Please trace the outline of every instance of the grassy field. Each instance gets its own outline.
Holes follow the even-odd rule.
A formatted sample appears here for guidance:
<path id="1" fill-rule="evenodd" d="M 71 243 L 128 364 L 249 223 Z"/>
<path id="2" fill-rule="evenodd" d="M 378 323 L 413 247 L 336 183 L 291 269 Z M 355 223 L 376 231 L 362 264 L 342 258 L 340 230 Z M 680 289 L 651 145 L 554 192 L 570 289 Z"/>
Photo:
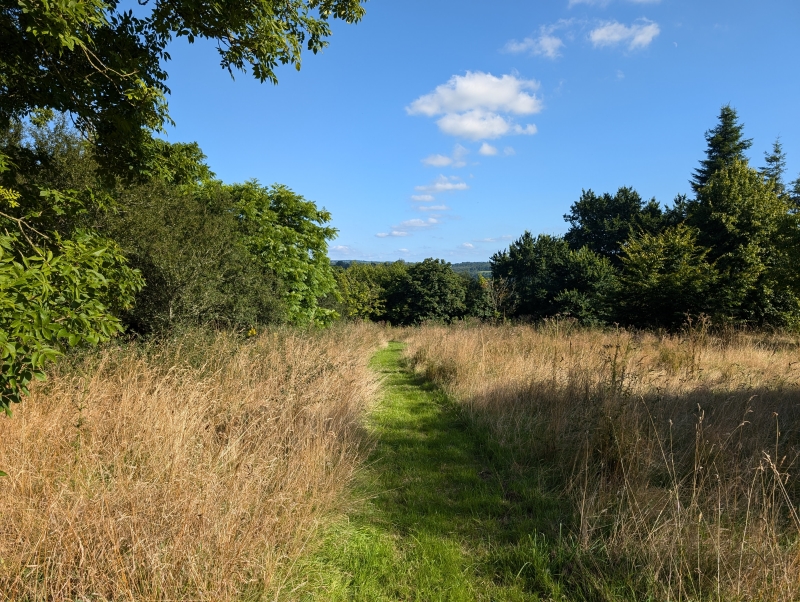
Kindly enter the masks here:
<path id="1" fill-rule="evenodd" d="M 118 346 L 64 363 L 2 426 L 0 491 L 5 502 L 0 532 L 0 600 L 506 600 L 513 601 L 800 600 L 800 484 L 794 475 L 800 450 L 800 357 L 797 336 L 726 331 L 713 334 L 701 323 L 676 336 L 581 329 L 568 321 L 532 326 L 457 325 L 391 330 L 372 325 L 344 325 L 328 331 L 271 330 L 249 340 L 200 332 L 157 344 Z"/>
<path id="2" fill-rule="evenodd" d="M 364 411 L 374 401 L 378 382 L 366 364 L 385 336 L 380 328 L 368 325 L 317 332 L 272 330 L 244 342 L 230 335 L 196 334 L 157 344 L 114 347 L 66 365 L 2 422 L 0 466 L 9 476 L 0 479 L 3 508 L 0 523 L 0 600 L 232 600 L 257 598 L 263 591 L 276 590 L 314 539 L 319 522 L 342 503 L 347 486 L 370 445 L 361 424 Z"/>
<path id="3" fill-rule="evenodd" d="M 570 504 L 570 518 L 541 530 L 553 548 L 548 570 L 568 600 L 800 600 L 800 524 L 797 503 L 800 498 L 800 483 L 795 475 L 800 447 L 800 359 L 797 336 L 723 332 L 713 335 L 700 323 L 675 336 L 578 329 L 573 323 L 553 321 L 537 327 L 517 326 L 429 327 L 405 331 L 409 358 L 418 373 L 442 387 L 459 405 L 469 423 L 512 459 L 510 465 L 527 478 L 537 474 L 543 490 Z"/>

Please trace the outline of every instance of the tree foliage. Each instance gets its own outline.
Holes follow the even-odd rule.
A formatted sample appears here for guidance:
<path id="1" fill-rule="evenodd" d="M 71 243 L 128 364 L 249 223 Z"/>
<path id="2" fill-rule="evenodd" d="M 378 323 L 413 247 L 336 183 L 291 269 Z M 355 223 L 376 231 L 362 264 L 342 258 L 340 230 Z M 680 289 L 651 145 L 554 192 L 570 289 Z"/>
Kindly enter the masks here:
<path id="1" fill-rule="evenodd" d="M 104 341 L 123 330 L 119 314 L 130 307 L 143 282 L 137 271 L 131 269 L 117 243 L 93 230 L 80 228 L 54 230 L 46 235 L 29 224 L 38 212 L 25 212 L 23 193 L 0 185 L 0 409 L 9 412 L 10 404 L 21 400 L 33 378 L 44 378 L 44 365 L 70 347 Z M 66 195 L 41 188 L 40 194 L 57 197 L 52 207 L 56 216 L 79 212 L 82 203 Z M 0 172 L 7 167 L 0 162 Z"/>
<path id="2" fill-rule="evenodd" d="M 288 320 L 296 324 L 326 325 L 336 318 L 336 312 L 320 306 L 318 300 L 335 290 L 336 283 L 327 253 L 328 241 L 336 237 L 337 230 L 327 225 L 331 219 L 331 214 L 282 185 L 264 187 L 253 181 L 244 184 L 226 187 L 226 192 L 230 195 L 243 242 L 264 271 L 273 273 L 279 283 Z"/>
<path id="3" fill-rule="evenodd" d="M 757 171 L 749 166 L 744 153 L 753 143 L 744 136 L 736 111 L 728 105 L 722 107 L 717 125 L 706 132 L 707 152 L 692 180 L 695 198 L 678 195 L 671 206 L 663 208 L 653 199 L 645 204 L 636 191 L 621 187 L 615 195 L 584 191 L 564 217 L 570 226 L 563 239 L 544 235 L 535 238 L 528 232 L 492 259 L 492 277 L 506 289 L 506 310 L 513 315 L 539 319 L 563 313 L 578 316 L 583 322 L 615 322 L 645 327 L 677 328 L 685 319 L 704 313 L 718 321 L 773 326 L 800 326 L 800 279 L 796 267 L 800 252 L 800 180 L 784 185 L 786 158 L 779 139 L 765 156 L 766 166 Z"/>
<path id="4" fill-rule="evenodd" d="M 658 203 L 653 199 L 645 203 L 637 192 L 631 188 L 621 187 L 614 196 L 607 193 L 598 196 L 591 190 L 583 191 L 579 200 L 570 206 L 570 212 L 563 217 L 571 226 L 563 238 L 574 249 L 585 247 L 617 264 L 623 244 L 632 234 L 642 232 L 657 232 L 662 226 L 664 215 Z"/>
<path id="5" fill-rule="evenodd" d="M 708 250 L 698 244 L 698 231 L 682 224 L 656 234 L 644 233 L 629 240 L 623 250 L 617 309 L 617 317 L 621 322 L 643 327 L 655 327 L 678 328 L 690 316 L 713 312 L 714 306 L 712 299 L 717 279 L 717 274 L 712 263 L 707 260 Z"/>
<path id="6" fill-rule="evenodd" d="M 564 238 L 542 235 L 534 238 L 529 232 L 525 232 L 518 240 L 511 243 L 507 251 L 498 252 L 491 258 L 492 278 L 501 280 L 510 287 L 511 293 L 508 302 L 510 315 L 540 319 L 557 314 L 568 314 L 577 317 L 587 324 L 602 321 L 607 315 L 608 295 L 614 287 L 614 271 L 609 260 L 585 246 L 575 251 Z"/>
<path id="7" fill-rule="evenodd" d="M 449 263 L 439 259 L 428 258 L 421 262 L 410 265 L 402 276 L 390 282 L 387 291 L 385 315 L 392 324 L 408 325 L 431 321 L 449 322 L 466 315 L 466 292 L 465 279 L 454 272 Z"/>
<path id="8" fill-rule="evenodd" d="M 714 305 L 716 314 L 759 324 L 793 321 L 796 310 L 796 302 L 789 283 L 795 279 L 785 275 L 795 269 L 789 267 L 788 247 L 797 236 L 797 218 L 791 215 L 788 203 L 777 195 L 773 181 L 767 181 L 744 161 L 734 160 L 732 164 L 715 172 L 698 192 L 697 200 L 692 204 L 687 222 L 699 231 L 698 242 L 708 250 L 708 258 L 716 266 L 719 276 Z"/>
<path id="9" fill-rule="evenodd" d="M 0 56 L 0 127 L 30 114 L 37 109 L 50 109 L 73 116 L 79 129 L 92 139 L 99 162 L 113 173 L 124 174 L 141 169 L 148 157 L 152 131 L 158 131 L 169 119 L 166 102 L 168 45 L 176 37 L 211 40 L 217 44 L 221 66 L 229 71 L 250 69 L 257 80 L 277 82 L 275 70 L 280 63 L 300 68 L 303 49 L 316 53 L 328 44 L 331 18 L 355 23 L 365 14 L 360 0 L 275 0 L 210 2 L 195 0 L 154 0 L 142 2 L 135 13 L 116 0 L 54 0 L 46 3 L 30 0 L 1 0 L 0 5 L 0 37 L 3 41 L 3 52 Z"/>
<path id="10" fill-rule="evenodd" d="M 694 175 L 690 183 L 696 194 L 706 184 L 713 174 L 725 167 L 732 165 L 734 161 L 747 161 L 744 152 L 752 146 L 752 139 L 745 139 L 743 135 L 744 125 L 739 123 L 737 111 L 729 105 L 724 105 L 720 111 L 717 125 L 705 133 L 705 138 L 707 143 L 706 156 L 700 163 L 700 167 L 694 171 Z"/>

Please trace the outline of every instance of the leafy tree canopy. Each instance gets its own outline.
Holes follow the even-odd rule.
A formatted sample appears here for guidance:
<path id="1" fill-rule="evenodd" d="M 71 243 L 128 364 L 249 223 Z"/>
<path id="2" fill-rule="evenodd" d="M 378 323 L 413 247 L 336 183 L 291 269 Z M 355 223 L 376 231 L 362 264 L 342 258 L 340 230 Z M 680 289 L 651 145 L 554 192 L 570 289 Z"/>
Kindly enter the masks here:
<path id="1" fill-rule="evenodd" d="M 717 275 L 713 266 L 707 259 L 708 251 L 697 243 L 698 231 L 681 223 L 658 234 L 644 233 L 628 241 L 623 250 L 617 310 L 619 321 L 642 327 L 658 327 L 677 328 L 686 320 L 687 315 L 696 316 L 702 313 L 713 313 L 713 297 Z"/>
<path id="2" fill-rule="evenodd" d="M 336 237 L 337 230 L 327 225 L 331 219 L 331 214 L 282 185 L 266 187 L 252 181 L 241 185 L 225 186 L 223 191 L 231 197 L 231 205 L 236 214 L 243 242 L 265 271 L 273 273 L 277 279 L 283 292 L 288 321 L 298 324 L 326 325 L 336 318 L 336 311 L 319 306 L 319 299 L 335 290 L 336 282 L 327 252 L 328 241 Z"/>
<path id="3" fill-rule="evenodd" d="M 664 214 L 654 198 L 645 203 L 637 192 L 631 188 L 621 187 L 614 196 L 606 193 L 598 197 L 592 190 L 583 191 L 579 200 L 570 206 L 570 212 L 563 217 L 571 226 L 563 238 L 575 250 L 586 246 L 594 252 L 617 263 L 622 246 L 632 233 L 641 232 L 656 232 L 663 226 Z"/>
<path id="4" fill-rule="evenodd" d="M 466 279 L 452 271 L 450 264 L 442 260 L 429 258 L 422 262 L 410 265 L 401 277 L 394 279 L 387 288 L 386 317 L 393 324 L 409 325 L 431 320 L 450 322 L 466 315 Z"/>
<path id="5" fill-rule="evenodd" d="M 510 297 L 507 302 L 512 315 L 541 319 L 560 313 L 573 315 L 585 323 L 601 322 L 608 316 L 608 296 L 613 289 L 615 280 L 614 269 L 608 259 L 597 254 L 588 247 L 582 247 L 577 250 L 571 249 L 565 239 L 542 234 L 535 238 L 527 231 L 519 239 L 511 244 L 508 250 L 495 254 L 491 260 L 493 280 L 506 283 L 510 289 Z"/>
<path id="6" fill-rule="evenodd" d="M 250 69 L 257 80 L 277 82 L 275 70 L 280 63 L 300 67 L 303 48 L 315 53 L 327 45 L 331 18 L 355 23 L 365 14 L 360 0 L 231 0 L 214 2 L 195 0 L 143 0 L 135 13 L 116 0 L 56 0 L 45 2 L 30 0 L 0 0 L 0 37 L 3 41 L 3 51 L 0 55 L 0 127 L 42 108 L 71 115 L 79 129 L 95 143 L 99 162 L 113 172 L 125 174 L 140 169 L 151 141 L 150 132 L 159 130 L 169 119 L 166 105 L 168 45 L 176 37 L 209 39 L 217 43 L 221 66 L 229 71 Z"/>

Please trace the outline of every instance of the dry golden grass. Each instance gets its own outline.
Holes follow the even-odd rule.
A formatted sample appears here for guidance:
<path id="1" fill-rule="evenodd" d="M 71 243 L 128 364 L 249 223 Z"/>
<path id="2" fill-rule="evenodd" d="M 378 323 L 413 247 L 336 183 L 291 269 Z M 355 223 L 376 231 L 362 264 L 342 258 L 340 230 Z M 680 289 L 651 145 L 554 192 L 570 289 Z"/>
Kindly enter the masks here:
<path id="1" fill-rule="evenodd" d="M 598 593 L 617 585 L 663 600 L 800 600 L 800 539 L 798 459 L 800 452 L 800 356 L 797 336 L 725 332 L 712 336 L 701 323 L 675 336 L 580 329 L 568 321 L 552 321 L 539 326 L 499 326 L 425 327 L 405 331 L 409 355 L 415 366 L 444 387 L 462 405 L 468 415 L 512 454 L 520 470 L 544 470 L 558 492 L 570 499 L 574 513 L 571 540 L 585 556 L 581 566 Z"/>
<path id="2" fill-rule="evenodd" d="M 34 392 L 0 428 L 0 466 L 10 475 L 0 480 L 3 508 L 0 523 L 0 598 L 10 600 L 229 600 L 256 596 L 259 592 L 279 590 L 322 517 L 336 505 L 368 443 L 359 427 L 360 417 L 376 391 L 376 380 L 366 363 L 384 336 L 379 327 L 351 325 L 318 334 L 276 329 L 244 343 L 229 335 L 197 335 L 146 348 L 136 346 L 112 348 L 62 369 Z"/>

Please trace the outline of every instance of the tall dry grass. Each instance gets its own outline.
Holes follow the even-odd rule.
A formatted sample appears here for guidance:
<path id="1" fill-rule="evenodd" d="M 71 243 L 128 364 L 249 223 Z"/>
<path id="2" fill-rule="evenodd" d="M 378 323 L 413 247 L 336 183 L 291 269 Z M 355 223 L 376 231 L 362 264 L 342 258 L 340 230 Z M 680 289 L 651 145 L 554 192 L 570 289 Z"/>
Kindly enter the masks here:
<path id="1" fill-rule="evenodd" d="M 796 336 L 729 332 L 712 335 L 702 323 L 672 336 L 626 332 L 578 329 L 572 322 L 554 321 L 538 326 L 468 326 L 452 328 L 433 326 L 407 330 L 408 354 L 415 366 L 444 387 L 463 407 L 466 413 L 508 451 L 520 470 L 545 470 L 558 492 L 570 501 L 575 517 L 570 527 L 587 598 L 616 599 L 608 592 L 629 592 L 623 596 L 664 600 L 800 600 L 800 482 L 796 475 L 800 445 L 800 341 Z"/>
<path id="2" fill-rule="evenodd" d="M 326 332 L 269 331 L 245 343 L 228 334 L 189 336 L 158 345 L 112 348 L 63 368 L 0 424 L 0 467 L 10 475 L 0 480 L 3 507 L 0 519 L 0 598 L 8 600 L 223 600 L 256 598 L 260 593 L 279 590 L 322 517 L 334 507 L 368 444 L 359 426 L 360 417 L 376 391 L 376 381 L 366 364 L 384 335 L 377 326 L 350 326 Z"/>

